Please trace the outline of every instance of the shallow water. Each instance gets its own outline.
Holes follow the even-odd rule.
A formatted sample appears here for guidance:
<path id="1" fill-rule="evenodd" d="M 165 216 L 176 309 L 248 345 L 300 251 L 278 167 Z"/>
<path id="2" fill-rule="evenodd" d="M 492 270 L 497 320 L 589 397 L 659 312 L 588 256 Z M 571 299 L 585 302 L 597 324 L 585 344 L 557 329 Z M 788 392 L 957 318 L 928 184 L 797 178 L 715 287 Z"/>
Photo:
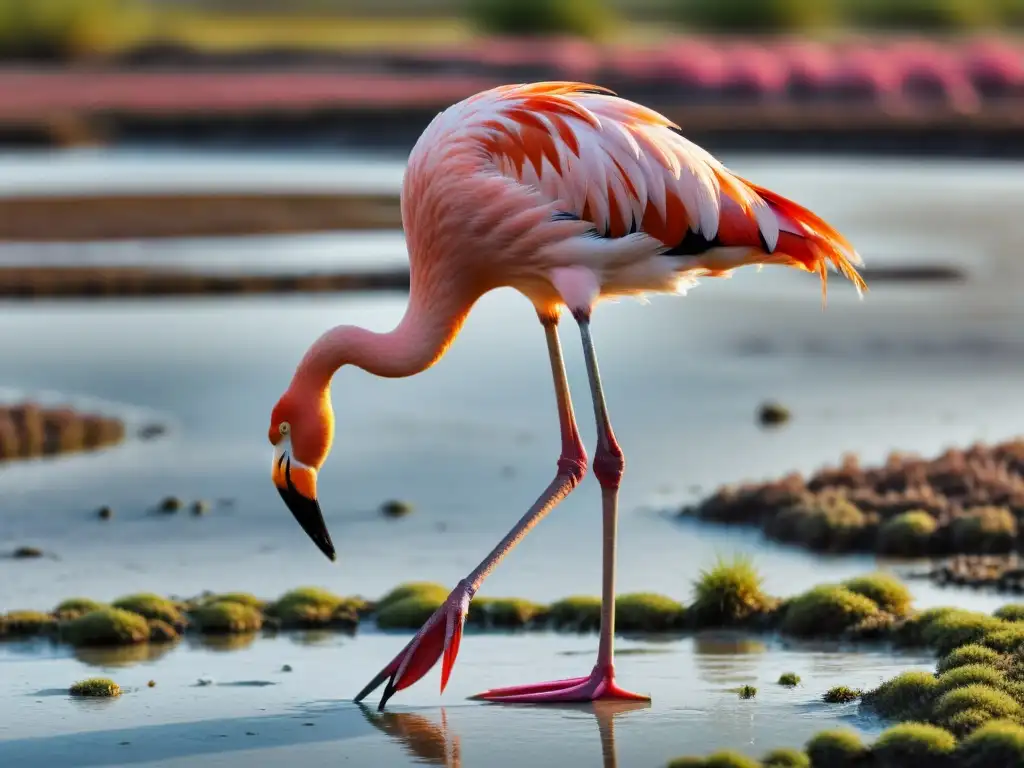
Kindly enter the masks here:
<path id="1" fill-rule="evenodd" d="M 339 564 L 328 564 L 294 523 L 269 481 L 268 415 L 305 348 L 329 325 L 351 322 L 386 331 L 401 318 L 406 298 L 398 294 L 7 303 L 0 314 L 1 387 L 63 393 L 165 414 L 175 429 L 162 440 L 71 459 L 8 466 L 0 470 L 0 552 L 21 545 L 42 546 L 53 559 L 0 562 L 0 609 L 46 608 L 75 593 L 106 600 L 130 591 L 193 594 L 205 589 L 250 591 L 269 597 L 304 583 L 375 597 L 405 579 L 457 582 L 489 550 L 552 477 L 559 441 L 543 338 L 527 302 L 510 291 L 485 296 L 444 361 L 412 380 L 378 380 L 356 369 L 340 372 L 333 389 L 338 442 L 319 479 L 325 514 L 339 550 Z M 622 496 L 619 591 L 654 590 L 688 600 L 691 580 L 718 555 L 752 553 L 770 592 L 784 596 L 880 566 L 873 557 L 825 558 L 766 543 L 759 533 L 678 522 L 669 513 L 723 483 L 814 469 L 852 450 L 870 464 L 896 449 L 932 454 L 948 446 L 1012 437 L 1020 430 L 1024 305 L 1019 299 L 1019 216 L 992 225 L 986 204 L 1021 207 L 1024 184 L 1014 165 L 961 167 L 954 187 L 940 181 L 957 166 L 738 159 L 735 168 L 815 206 L 849 233 L 871 263 L 930 259 L 967 266 L 965 283 L 924 286 L 878 285 L 863 302 L 835 279 L 824 313 L 815 277 L 769 269 L 702 285 L 687 297 L 604 305 L 593 322 L 613 423 L 629 461 Z M 57 765 L 144 762 L 225 764 L 285 761 L 388 765 L 414 759 L 346 701 L 398 648 L 403 637 L 368 634 L 305 647 L 282 637 L 230 655 L 185 648 L 116 674 L 133 691 L 121 701 L 95 707 L 32 692 L 65 687 L 88 672 L 74 657 L 0 651 L 0 757 Z M 920 659 L 786 651 L 717 655 L 686 639 L 657 646 L 671 654 L 623 654 L 617 664 L 625 684 L 654 692 L 654 706 L 614 718 L 619 765 L 658 765 L 671 755 L 749 744 L 753 755 L 776 745 L 794 745 L 847 711 L 812 703 L 823 689 L 838 683 L 869 685 Z M 593 660 L 561 651 L 593 652 L 597 638 L 481 636 L 466 640 L 450 690 L 439 700 L 435 676 L 395 698 L 395 712 L 426 718 L 389 722 L 390 729 L 432 734 L 445 717 L 466 766 L 523 762 L 601 765 L 602 719 L 589 712 L 512 711 L 463 701 L 478 688 L 586 672 Z M 590 477 L 493 573 L 481 593 L 544 599 L 600 591 L 599 491 Z M 293 259 L 296 270 L 323 268 L 336 242 L 346 268 L 402 262 L 401 237 L 392 234 L 328 235 L 258 241 L 217 239 L 88 247 L 87 257 L 239 266 L 251 244 L 255 270 Z M 79 185 L 89 189 L 102 162 L 0 157 L 2 183 L 57 191 L 60 174 L 79 161 Z M 249 172 L 247 183 L 341 184 L 330 161 L 273 161 Z M 203 178 L 202 159 L 113 172 L 112 178 L 166 187 Z M 562 335 L 584 441 L 595 443 L 577 332 L 566 322 Z M 942 590 L 920 581 L 911 584 L 919 605 L 956 604 L 989 611 L 1008 599 L 978 591 Z M 152 508 L 167 494 L 224 501 L 203 517 L 157 515 Z M 784 429 L 763 432 L 754 422 L 758 405 L 771 397 L 790 405 L 796 418 Z M 295 675 L 271 687 L 189 687 L 203 674 L 222 681 L 273 680 L 282 663 L 297 663 Z M 416 511 L 403 520 L 384 520 L 376 509 L 388 497 L 409 500 Z M 794 692 L 770 685 L 790 668 L 810 682 Z M 762 688 L 756 703 L 741 702 L 728 690 L 748 681 Z M 109 523 L 94 517 L 102 503 L 116 510 Z M 0 258 L 13 258 L 21 246 L 6 245 Z M 231 178 L 222 158 L 216 178 Z"/>
<path id="2" fill-rule="evenodd" d="M 169 766 L 295 763 L 299 764 L 497 766 L 526 764 L 580 766 L 656 766 L 679 754 L 704 754 L 727 744 L 756 756 L 777 746 L 796 745 L 837 720 L 870 735 L 882 729 L 878 721 L 858 714 L 856 705 L 824 705 L 820 694 L 839 681 L 854 687 L 870 687 L 906 668 L 930 668 L 933 663 L 921 656 L 839 652 L 775 645 L 724 633 L 653 643 L 622 640 L 617 667 L 623 683 L 652 694 L 652 703 L 544 708 L 503 706 L 466 701 L 466 697 L 493 686 L 576 675 L 591 659 L 597 637 L 566 635 L 466 635 L 457 668 L 439 704 L 437 670 L 378 715 L 374 698 L 365 709 L 345 700 L 363 685 L 366 668 L 385 664 L 406 640 L 400 636 L 372 632 L 354 637 L 303 635 L 261 639 L 229 654 L 191 641 L 148 663 L 127 667 L 97 659 L 75 658 L 70 651 L 0 645 L 0 663 L 7 693 L 0 701 L 0 763 L 15 765 L 76 766 L 145 763 Z M 97 674 L 112 675 L 127 692 L 117 701 L 79 701 L 65 695 L 70 681 Z M 780 673 L 796 671 L 803 681 L 795 690 L 776 685 Z M 755 700 L 740 701 L 735 689 L 747 683 L 759 687 Z M 46 655 L 45 663 L 32 660 L 30 653 Z"/>
<path id="3" fill-rule="evenodd" d="M 497 292 L 481 301 L 461 337 L 440 365 L 412 379 L 380 381 L 356 369 L 341 372 L 332 391 L 339 425 L 336 446 L 321 475 L 321 496 L 341 561 L 333 567 L 305 540 L 268 480 L 267 417 L 303 350 L 328 324 L 352 322 L 383 330 L 396 324 L 404 308 L 404 296 L 354 296 L 9 305 L 0 319 L 0 345 L 6 378 L 27 390 L 55 388 L 173 413 L 179 428 L 165 440 L 97 455 L 7 469 L 0 476 L 5 511 L 0 550 L 30 543 L 56 553 L 59 562 L 0 562 L 0 608 L 49 605 L 73 592 L 106 599 L 132 588 L 187 594 L 206 589 L 242 589 L 270 596 L 307 581 L 371 597 L 408 578 L 456 582 L 488 551 L 551 478 L 558 442 L 542 335 L 526 302 L 512 292 Z M 1001 439 L 1016 433 L 1024 407 L 1015 395 L 1021 376 L 1018 329 L 1024 307 L 974 304 L 965 290 L 879 288 L 862 304 L 848 291 L 835 291 L 824 314 L 813 279 L 767 271 L 700 287 L 684 300 L 660 299 L 645 307 L 633 302 L 604 306 L 594 322 L 613 420 L 629 464 L 624 482 L 620 590 L 655 589 L 687 598 L 689 580 L 719 553 L 754 552 L 772 590 L 789 594 L 812 582 L 873 568 L 872 558 L 824 559 L 766 545 L 757 533 L 670 523 L 659 511 L 693 500 L 721 483 L 814 468 L 850 449 L 872 463 L 894 448 L 926 452 L 979 439 Z M 581 487 L 515 551 L 484 587 L 484 592 L 547 599 L 575 592 L 596 593 L 599 582 L 599 494 L 592 480 Z M 568 325 L 563 332 L 584 441 L 594 443 L 577 333 Z M 166 494 L 235 501 L 202 518 L 154 515 L 151 508 Z M 766 433 L 755 426 L 754 412 L 764 398 L 779 398 L 793 407 L 796 419 L 784 429 Z M 386 497 L 409 500 L 416 512 L 402 521 L 381 520 L 375 509 Z M 114 506 L 116 519 L 102 524 L 92 514 L 101 503 Z M 947 599 L 918 583 L 923 600 Z"/>

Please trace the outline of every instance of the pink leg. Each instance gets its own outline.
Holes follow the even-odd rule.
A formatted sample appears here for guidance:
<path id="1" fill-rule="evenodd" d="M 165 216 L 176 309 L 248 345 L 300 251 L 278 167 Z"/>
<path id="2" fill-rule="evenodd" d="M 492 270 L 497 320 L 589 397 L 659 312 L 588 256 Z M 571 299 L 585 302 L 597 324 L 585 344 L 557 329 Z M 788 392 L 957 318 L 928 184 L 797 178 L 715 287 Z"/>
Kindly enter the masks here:
<path id="1" fill-rule="evenodd" d="M 603 518 L 602 609 L 599 647 L 596 664 L 589 676 L 550 683 L 495 689 L 481 694 L 476 698 L 507 703 L 575 702 L 608 699 L 649 701 L 651 697 L 622 689 L 615 683 L 614 668 L 615 583 L 618 491 L 625 464 L 624 457 L 612 431 L 597 364 L 596 354 L 590 332 L 588 311 L 573 313 L 580 328 L 597 425 L 598 445 L 594 461 L 594 473 L 601 485 Z"/>
<path id="2" fill-rule="evenodd" d="M 358 694 L 355 700 L 360 701 L 387 680 L 387 685 L 379 704 L 380 711 L 394 693 L 412 685 L 426 674 L 440 658 L 444 656 L 441 688 L 443 692 L 457 655 L 464 621 L 471 600 L 487 576 L 523 537 L 580 483 L 586 473 L 587 457 L 576 425 L 557 329 L 558 317 L 540 317 L 545 331 L 555 388 L 562 444 L 556 477 L 534 504 L 505 537 L 467 578 L 462 581 L 404 649 Z"/>

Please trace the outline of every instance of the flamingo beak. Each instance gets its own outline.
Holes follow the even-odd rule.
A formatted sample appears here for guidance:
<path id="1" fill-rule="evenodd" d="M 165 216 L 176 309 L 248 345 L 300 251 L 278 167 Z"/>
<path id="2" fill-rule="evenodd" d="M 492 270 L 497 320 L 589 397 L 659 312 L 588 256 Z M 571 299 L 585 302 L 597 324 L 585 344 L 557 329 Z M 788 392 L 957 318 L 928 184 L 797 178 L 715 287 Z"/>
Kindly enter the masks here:
<path id="1" fill-rule="evenodd" d="M 332 561 L 336 561 L 336 552 L 325 523 L 316 493 L 316 470 L 300 463 L 293 459 L 287 447 L 279 447 L 275 451 L 272 473 L 272 479 L 286 505 L 302 528 L 322 552 Z"/>

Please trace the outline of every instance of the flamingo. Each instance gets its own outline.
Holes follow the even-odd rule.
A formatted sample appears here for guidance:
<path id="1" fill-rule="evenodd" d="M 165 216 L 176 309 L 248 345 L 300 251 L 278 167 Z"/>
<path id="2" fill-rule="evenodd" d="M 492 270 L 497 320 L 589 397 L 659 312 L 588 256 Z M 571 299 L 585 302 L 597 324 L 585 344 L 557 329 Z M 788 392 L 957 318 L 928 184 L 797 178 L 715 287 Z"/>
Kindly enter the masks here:
<path id="1" fill-rule="evenodd" d="M 440 690 L 443 694 L 458 653 L 468 606 L 487 576 L 524 536 L 583 480 L 589 462 L 575 420 L 558 331 L 560 316 L 568 309 L 580 332 L 598 436 L 592 467 L 602 491 L 602 611 L 596 663 L 588 676 L 491 690 L 476 698 L 509 703 L 574 702 L 607 699 L 646 701 L 650 697 L 623 689 L 615 682 L 613 645 L 618 492 L 626 461 L 614 434 L 599 371 L 591 327 L 592 311 L 601 299 L 659 293 L 684 293 L 700 276 L 725 276 L 742 265 L 780 264 L 820 275 L 824 304 L 828 266 L 844 274 L 862 297 L 866 286 L 856 269 L 863 261 L 846 238 L 808 209 L 730 172 L 709 153 L 684 138 L 675 124 L 657 112 L 596 86 L 571 81 L 498 86 L 467 98 L 435 116 L 411 151 L 401 191 L 401 208 L 410 261 L 410 298 L 403 318 L 391 332 L 378 333 L 345 324 L 324 332 L 301 358 L 288 387 L 273 409 L 268 438 L 274 449 L 272 479 L 296 520 L 328 559 L 337 556 L 317 499 L 316 481 L 335 434 L 330 388 L 334 374 L 347 363 L 381 377 L 408 377 L 430 368 L 446 353 L 478 298 L 497 287 L 513 287 L 531 301 L 546 337 L 562 443 L 555 477 L 522 518 L 450 595 L 394 659 L 355 697 L 359 702 L 386 681 L 379 709 L 396 693 L 419 681 L 443 655 Z"/>

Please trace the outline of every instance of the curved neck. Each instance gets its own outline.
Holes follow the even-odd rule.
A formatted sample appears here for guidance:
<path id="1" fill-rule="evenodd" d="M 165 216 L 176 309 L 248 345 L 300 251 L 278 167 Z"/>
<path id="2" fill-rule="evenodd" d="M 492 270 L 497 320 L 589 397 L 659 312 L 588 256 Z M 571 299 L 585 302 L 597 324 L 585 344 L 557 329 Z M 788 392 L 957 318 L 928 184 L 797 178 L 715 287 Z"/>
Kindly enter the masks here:
<path id="1" fill-rule="evenodd" d="M 351 364 L 379 377 L 396 378 L 412 376 L 429 368 L 442 357 L 461 328 L 474 301 L 449 290 L 425 290 L 425 286 L 413 281 L 409 303 L 402 319 L 392 331 L 381 333 L 350 325 L 338 326 L 324 333 L 309 349 L 297 368 L 294 378 L 295 383 L 322 390 L 327 388 L 335 372 L 344 365 Z"/>

